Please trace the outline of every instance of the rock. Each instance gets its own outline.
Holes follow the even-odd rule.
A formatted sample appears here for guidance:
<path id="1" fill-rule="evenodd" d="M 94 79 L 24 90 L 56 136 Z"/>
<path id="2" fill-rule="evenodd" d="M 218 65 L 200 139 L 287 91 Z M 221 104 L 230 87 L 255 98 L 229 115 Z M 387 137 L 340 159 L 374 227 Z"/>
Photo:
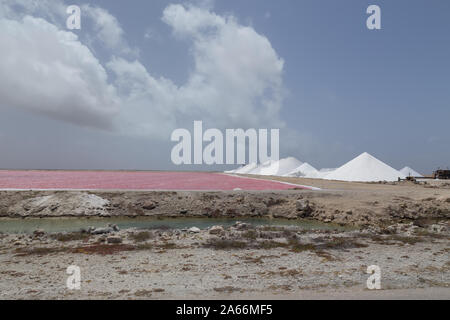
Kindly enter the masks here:
<path id="1" fill-rule="evenodd" d="M 257 203 L 253 203 L 252 202 L 251 207 L 252 216 L 256 216 L 258 217 L 262 216 L 270 214 L 269 213 L 269 208 L 267 208 L 267 206 Z"/>
<path id="2" fill-rule="evenodd" d="M 237 221 L 234 226 L 236 229 L 241 230 L 245 230 L 249 228 L 250 226 L 249 224 L 238 221 Z"/>
<path id="3" fill-rule="evenodd" d="M 303 218 L 305 218 L 310 217 L 313 211 L 313 210 L 308 200 L 300 199 L 296 201 L 296 206 L 298 213 L 298 217 Z"/>
<path id="4" fill-rule="evenodd" d="M 35 236 L 39 237 L 45 235 L 45 231 L 41 229 L 38 229 L 34 231 L 33 234 Z"/>
<path id="5" fill-rule="evenodd" d="M 109 227 L 105 228 L 98 228 L 90 229 L 90 233 L 94 235 L 105 234 L 111 233 L 115 230 L 113 228 Z"/>
<path id="6" fill-rule="evenodd" d="M 412 236 L 419 227 L 415 225 L 412 223 L 400 223 L 386 227 L 383 231 L 383 233 L 388 234 L 404 234 L 408 236 Z"/>
<path id="7" fill-rule="evenodd" d="M 107 238 L 107 243 L 110 244 L 118 244 L 122 243 L 122 238 L 118 236 L 112 236 Z"/>
<path id="8" fill-rule="evenodd" d="M 385 228 L 384 227 L 383 233 L 386 234 L 393 234 L 397 233 L 397 227 L 396 225 L 393 225 L 389 226 Z"/>
<path id="9" fill-rule="evenodd" d="M 210 234 L 215 235 L 222 234 L 224 232 L 224 228 L 221 226 L 214 226 L 210 228 L 209 233 Z"/>
<path id="10" fill-rule="evenodd" d="M 434 224 L 429 227 L 429 229 L 430 231 L 438 233 L 445 233 L 447 231 L 447 227 L 443 225 L 435 224 Z"/>
<path id="11" fill-rule="evenodd" d="M 450 203 L 450 197 L 446 196 L 441 196 L 437 198 L 438 201 Z"/>
<path id="12" fill-rule="evenodd" d="M 151 201 L 148 201 L 147 203 L 146 201 L 142 207 L 144 210 L 152 210 L 156 208 L 156 203 L 155 203 Z"/>
<path id="13" fill-rule="evenodd" d="M 107 226 L 113 229 L 113 231 L 118 232 L 120 230 L 118 226 L 114 224 L 115 225 L 110 224 Z"/>
<path id="14" fill-rule="evenodd" d="M 200 233 L 201 230 L 199 228 L 195 227 L 190 227 L 192 228 L 188 229 L 188 232 L 193 233 Z"/>

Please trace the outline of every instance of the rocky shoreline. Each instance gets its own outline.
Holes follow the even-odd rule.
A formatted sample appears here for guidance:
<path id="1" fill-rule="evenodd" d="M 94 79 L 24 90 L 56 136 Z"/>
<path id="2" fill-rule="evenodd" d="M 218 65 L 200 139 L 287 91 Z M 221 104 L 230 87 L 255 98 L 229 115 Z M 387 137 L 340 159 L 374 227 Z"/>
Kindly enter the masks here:
<path id="1" fill-rule="evenodd" d="M 370 192 L 337 191 L 333 190 L 316 192 L 293 190 L 278 192 L 131 192 L 108 192 L 104 191 L 92 192 L 66 191 L 0 191 L 0 217 L 20 218 L 29 217 L 115 217 L 119 216 L 134 217 L 185 217 L 228 218 L 236 219 L 247 217 L 296 219 L 307 218 L 325 222 L 331 222 L 343 225 L 352 225 L 360 227 L 384 226 L 399 222 L 425 221 L 426 223 L 444 221 L 450 219 L 450 191 L 448 190 L 437 196 L 432 193 L 428 197 L 426 191 L 419 199 L 393 194 L 388 197 Z"/>

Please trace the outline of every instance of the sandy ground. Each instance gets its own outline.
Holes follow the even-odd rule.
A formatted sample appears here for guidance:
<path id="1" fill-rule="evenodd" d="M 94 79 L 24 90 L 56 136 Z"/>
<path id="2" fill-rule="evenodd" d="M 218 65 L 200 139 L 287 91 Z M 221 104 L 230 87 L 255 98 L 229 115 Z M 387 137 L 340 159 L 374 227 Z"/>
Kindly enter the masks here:
<path id="1" fill-rule="evenodd" d="M 320 290 L 314 291 L 310 290 L 300 291 L 293 294 L 277 295 L 276 296 L 272 295 L 268 296 L 262 295 L 258 297 L 247 295 L 240 296 L 239 299 L 284 300 L 450 300 L 450 288 L 442 288 L 434 287 L 432 288 L 404 289 L 386 290 L 369 290 L 354 288 L 346 289 L 348 288 L 329 290 Z"/>
<path id="2" fill-rule="evenodd" d="M 236 219 L 249 216 L 262 217 L 306 218 L 335 223 L 358 226 L 357 231 L 306 231 L 293 227 L 278 228 L 257 227 L 241 224 L 223 229 L 219 227 L 212 230 L 152 230 L 145 232 L 134 230 L 122 230 L 103 235 L 85 233 L 65 234 L 47 234 L 40 231 L 30 235 L 0 234 L 0 299 L 231 299 L 247 298 L 252 299 L 346 299 L 365 298 L 414 299 L 418 298 L 449 299 L 450 271 L 449 213 L 450 205 L 450 187 L 444 182 L 433 184 L 364 184 L 288 178 L 289 182 L 317 186 L 325 190 L 316 192 L 300 190 L 277 192 L 124 192 L 0 192 L 0 217 L 54 217 L 115 216 L 228 217 Z M 367 289 L 367 268 L 371 264 L 381 268 L 381 290 L 375 292 Z M 81 290 L 68 290 L 66 286 L 68 265 L 78 265 L 81 271 Z"/>

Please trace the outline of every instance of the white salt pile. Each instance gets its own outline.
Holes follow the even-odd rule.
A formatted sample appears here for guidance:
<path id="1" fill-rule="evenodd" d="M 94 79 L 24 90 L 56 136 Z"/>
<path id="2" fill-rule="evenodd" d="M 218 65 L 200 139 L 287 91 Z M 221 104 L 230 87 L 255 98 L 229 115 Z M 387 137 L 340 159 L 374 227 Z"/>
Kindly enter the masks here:
<path id="1" fill-rule="evenodd" d="M 417 177 L 422 177 L 419 173 L 408 167 L 398 171 L 367 153 L 364 153 L 357 157 L 341 167 L 336 169 L 324 169 L 318 170 L 309 164 L 300 162 L 299 160 L 293 157 L 282 159 L 278 161 L 270 160 L 260 165 L 252 163 L 235 170 L 229 171 L 227 173 L 273 176 L 298 177 L 346 181 L 364 182 L 395 181 L 399 178 L 404 179 L 410 175 Z"/>
<path id="2" fill-rule="evenodd" d="M 265 175 L 264 173 L 267 171 L 270 166 L 276 162 L 277 161 L 270 160 L 258 165 L 252 170 L 248 172 L 248 174 L 257 175 Z"/>
<path id="3" fill-rule="evenodd" d="M 416 171 L 407 166 L 399 171 L 404 174 L 404 175 L 408 177 L 408 176 L 413 177 L 423 177 L 423 175 L 422 175 Z"/>
<path id="4" fill-rule="evenodd" d="M 289 158 L 282 159 L 278 161 L 270 160 L 260 165 L 253 163 L 246 165 L 234 170 L 226 171 L 224 173 L 235 174 L 242 174 L 257 175 L 274 176 L 297 177 L 320 179 L 337 169 L 324 169 L 318 170 L 308 163 L 304 163 L 293 157 L 287 157 Z"/>
<path id="5" fill-rule="evenodd" d="M 336 168 L 324 168 L 319 170 L 317 178 L 323 178 L 327 175 L 336 170 L 338 169 Z"/>
<path id="6" fill-rule="evenodd" d="M 319 175 L 319 171 L 309 164 L 307 163 L 303 163 L 303 164 L 287 174 L 284 176 L 291 177 L 300 177 L 313 178 L 317 178 Z"/>
<path id="7" fill-rule="evenodd" d="M 228 173 L 243 174 L 247 174 L 258 167 L 259 166 L 255 163 L 251 163 L 249 164 L 241 167 L 235 170 L 227 171 L 225 172 Z"/>
<path id="8" fill-rule="evenodd" d="M 272 176 L 282 176 L 286 174 L 303 164 L 297 159 L 293 157 L 289 157 L 284 159 L 277 161 L 270 160 L 263 164 L 259 166 L 255 169 L 249 172 L 249 174 L 261 175 Z"/>
<path id="9" fill-rule="evenodd" d="M 392 181 L 397 181 L 399 177 L 403 179 L 407 177 L 402 173 L 391 167 L 367 153 L 364 153 L 324 177 L 324 179 L 331 180 L 351 181 L 362 182 Z"/>

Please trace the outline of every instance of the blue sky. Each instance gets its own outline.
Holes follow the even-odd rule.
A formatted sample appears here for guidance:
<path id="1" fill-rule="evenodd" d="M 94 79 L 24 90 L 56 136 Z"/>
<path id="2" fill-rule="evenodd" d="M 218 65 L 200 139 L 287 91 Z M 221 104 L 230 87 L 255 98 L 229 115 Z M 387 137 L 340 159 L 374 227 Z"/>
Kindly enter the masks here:
<path id="1" fill-rule="evenodd" d="M 407 165 L 424 173 L 450 165 L 450 82 L 449 78 L 450 64 L 450 1 L 326 1 L 286 0 L 276 1 L 244 0 L 176 2 L 159 0 L 145 1 L 18 1 L 0 0 L 1 38 L 21 68 L 8 69 L 11 64 L 0 66 L 1 83 L 4 88 L 20 88 L 19 92 L 5 91 L 0 96 L 0 168 L 32 168 L 175 169 L 170 163 L 170 132 L 179 127 L 192 126 L 193 120 L 204 120 L 206 125 L 220 128 L 281 127 L 281 156 L 294 156 L 319 168 L 339 166 L 365 151 L 399 169 Z M 84 82 L 77 97 L 67 91 L 81 82 L 65 82 L 66 74 L 30 72 L 26 66 L 40 65 L 44 69 L 63 54 L 67 41 L 59 37 L 53 49 L 49 39 L 59 31 L 66 32 L 64 7 L 75 3 L 82 7 L 82 30 L 74 30 L 79 51 L 59 69 L 77 71 Z M 371 4 L 379 4 L 382 14 L 382 30 L 366 29 L 366 9 Z M 25 55 L 46 41 L 53 60 L 42 59 L 42 53 Z M 39 43 L 32 45 L 29 38 L 34 26 L 44 28 Z M 195 24 L 202 19 L 212 28 L 218 28 L 218 35 L 209 35 Z M 251 90 L 229 79 L 257 82 Z M 18 29 L 24 40 L 10 40 Z M 24 21 L 25 16 L 45 19 L 41 21 Z M 89 64 L 84 60 L 77 61 L 83 53 L 88 55 Z M 260 103 L 269 98 L 270 106 L 262 108 Z M 237 64 L 236 60 L 252 62 L 250 66 Z M 271 91 L 270 97 L 258 94 Z M 19 58 L 13 50 L 22 50 Z M 52 84 L 49 78 L 62 80 Z M 97 88 L 92 97 L 89 88 Z M 24 83 L 24 77 L 35 82 Z M 12 79 L 11 74 L 17 75 L 19 80 Z M 181 15 L 170 15 L 177 10 Z M 36 65 L 32 59 L 41 59 Z M 55 28 L 48 32 L 49 24 Z M 184 28 L 195 26 L 188 32 Z M 40 107 L 48 104 L 56 107 Z"/>

